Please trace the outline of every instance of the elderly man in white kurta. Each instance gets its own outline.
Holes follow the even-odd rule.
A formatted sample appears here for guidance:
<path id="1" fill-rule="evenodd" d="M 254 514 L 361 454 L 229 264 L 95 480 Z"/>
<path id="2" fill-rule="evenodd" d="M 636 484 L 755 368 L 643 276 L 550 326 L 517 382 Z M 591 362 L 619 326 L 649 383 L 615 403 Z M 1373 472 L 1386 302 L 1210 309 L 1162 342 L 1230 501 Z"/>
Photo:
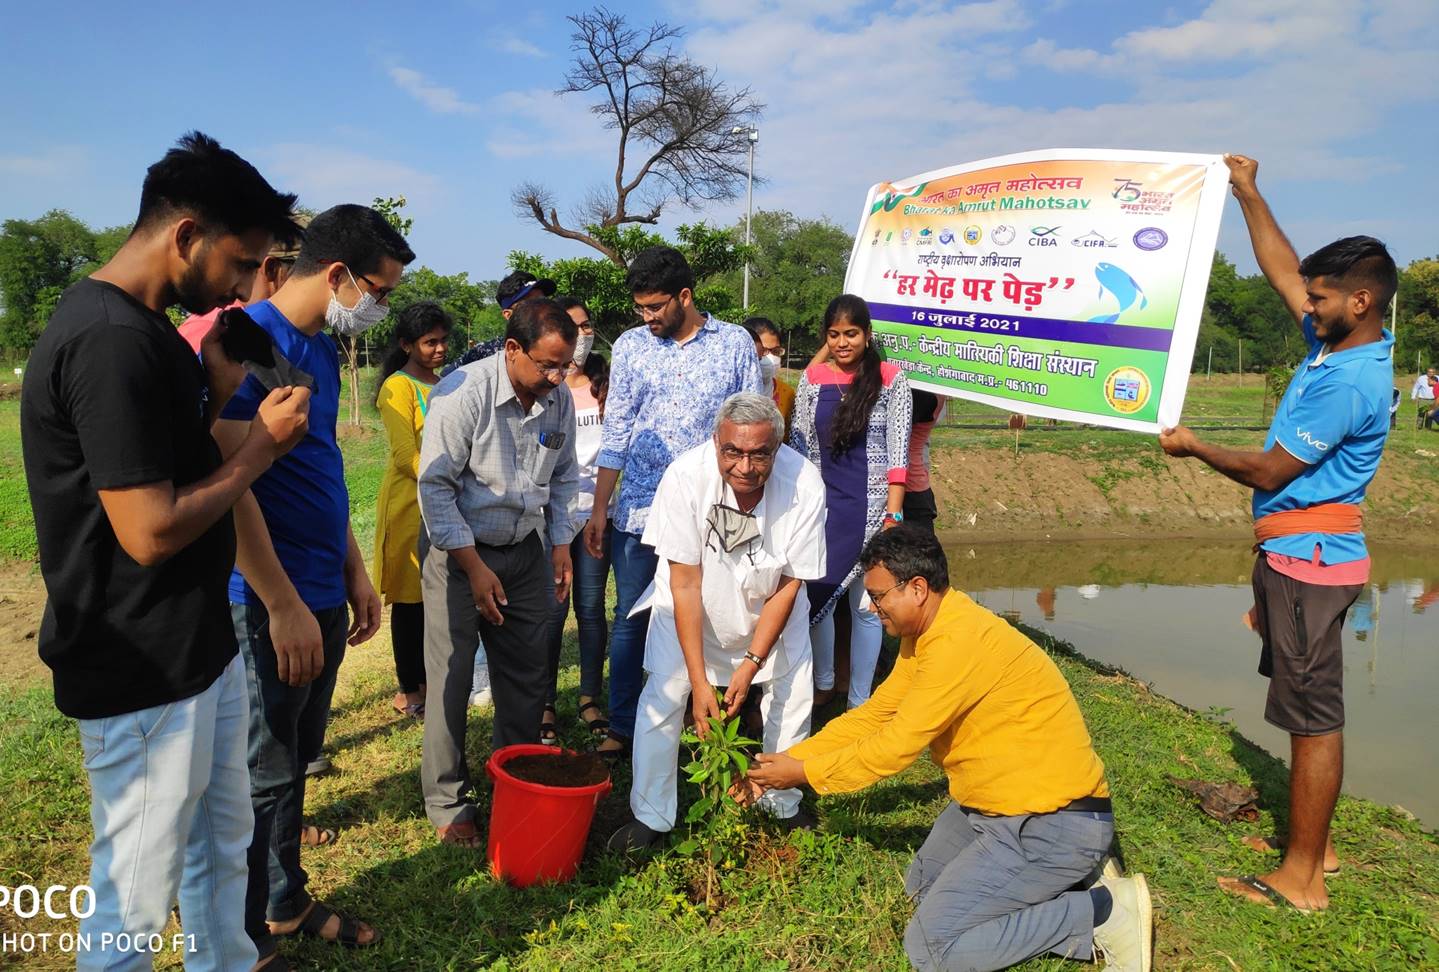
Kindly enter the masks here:
<path id="1" fill-rule="evenodd" d="M 633 751 L 632 821 L 613 834 L 610 847 L 631 850 L 651 846 L 674 827 L 677 810 L 678 749 L 687 701 L 699 733 L 708 733 L 710 716 L 735 717 L 753 684 L 765 685 L 761 706 L 764 751 L 775 751 L 808 737 L 813 691 L 805 581 L 824 576 L 825 489 L 817 468 L 782 442 L 784 422 L 772 399 L 744 391 L 728 398 L 718 412 L 714 439 L 677 457 L 661 479 L 642 539 L 660 558 L 655 580 L 634 610 L 651 609 L 644 665 L 649 677 L 640 697 Z M 790 789 L 767 792 L 760 806 L 778 819 L 798 823 L 800 791 Z M 713 686 L 725 686 L 721 699 Z"/>

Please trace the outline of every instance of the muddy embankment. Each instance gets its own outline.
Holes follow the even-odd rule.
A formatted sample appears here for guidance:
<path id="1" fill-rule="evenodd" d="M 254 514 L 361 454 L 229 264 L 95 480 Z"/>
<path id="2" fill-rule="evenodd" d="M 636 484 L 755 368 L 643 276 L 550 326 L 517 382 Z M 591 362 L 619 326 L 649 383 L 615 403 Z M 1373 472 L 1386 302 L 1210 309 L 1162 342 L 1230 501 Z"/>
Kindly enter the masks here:
<path id="1" fill-rule="evenodd" d="M 931 452 L 932 485 L 940 513 L 937 528 L 949 541 L 976 541 L 1204 537 L 1241 540 L 1251 534 L 1250 491 L 1193 459 L 1173 460 L 1158 452 L 1109 456 L 1095 450 L 1065 452 L 936 447 Z M 1405 455 L 1385 457 L 1366 500 L 1365 530 L 1372 539 L 1439 547 L 1439 458 Z"/>

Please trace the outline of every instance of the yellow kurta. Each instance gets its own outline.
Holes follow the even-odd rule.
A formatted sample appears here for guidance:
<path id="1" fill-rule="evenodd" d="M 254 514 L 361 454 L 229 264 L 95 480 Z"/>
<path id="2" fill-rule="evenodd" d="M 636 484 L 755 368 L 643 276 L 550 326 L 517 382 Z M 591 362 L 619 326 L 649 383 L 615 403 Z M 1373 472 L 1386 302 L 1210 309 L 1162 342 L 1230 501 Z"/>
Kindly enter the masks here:
<path id="1" fill-rule="evenodd" d="M 431 386 L 417 381 L 398 371 L 383 382 L 378 399 L 378 408 L 387 433 L 389 458 L 379 492 L 376 529 L 375 562 L 379 593 L 385 603 L 420 603 L 422 599 L 418 555 L 421 522 L 417 493 L 421 434 Z"/>

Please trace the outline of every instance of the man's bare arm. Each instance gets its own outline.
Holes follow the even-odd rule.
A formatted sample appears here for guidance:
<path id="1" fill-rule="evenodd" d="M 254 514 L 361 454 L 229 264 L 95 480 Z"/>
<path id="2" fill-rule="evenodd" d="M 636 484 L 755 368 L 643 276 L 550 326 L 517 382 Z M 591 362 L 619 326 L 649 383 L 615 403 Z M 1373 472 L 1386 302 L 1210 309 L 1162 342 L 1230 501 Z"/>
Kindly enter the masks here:
<path id="1" fill-rule="evenodd" d="M 1268 282 L 1279 295 L 1297 321 L 1302 321 L 1308 297 L 1304 279 L 1299 272 L 1300 261 L 1294 248 L 1278 225 L 1267 203 L 1256 188 L 1257 161 L 1241 155 L 1227 154 L 1223 159 L 1230 170 L 1232 189 L 1245 217 L 1256 259 Z"/>

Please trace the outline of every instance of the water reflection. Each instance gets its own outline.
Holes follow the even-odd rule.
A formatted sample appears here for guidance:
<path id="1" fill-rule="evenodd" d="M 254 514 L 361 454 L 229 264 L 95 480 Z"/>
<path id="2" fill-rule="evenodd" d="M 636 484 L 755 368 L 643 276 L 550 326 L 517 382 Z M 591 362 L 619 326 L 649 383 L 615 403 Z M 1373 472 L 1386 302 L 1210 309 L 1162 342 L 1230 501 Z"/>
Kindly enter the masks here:
<path id="1" fill-rule="evenodd" d="M 1256 673 L 1260 642 L 1239 621 L 1253 602 L 1248 580 L 1254 560 L 1245 542 L 1172 541 L 950 544 L 951 580 L 993 611 L 1040 627 L 1070 642 L 1090 657 L 1125 669 L 1181 703 L 1196 709 L 1223 708 L 1243 733 L 1277 755 L 1287 757 L 1288 737 L 1262 720 L 1267 682 Z M 1439 826 L 1439 774 L 1433 773 L 1432 733 L 1414 731 L 1434 724 L 1434 699 L 1439 696 L 1439 550 L 1415 553 L 1411 548 L 1374 545 L 1373 576 L 1347 616 L 1344 631 L 1346 687 L 1346 791 L 1386 803 L 1399 803 L 1433 827 Z"/>

